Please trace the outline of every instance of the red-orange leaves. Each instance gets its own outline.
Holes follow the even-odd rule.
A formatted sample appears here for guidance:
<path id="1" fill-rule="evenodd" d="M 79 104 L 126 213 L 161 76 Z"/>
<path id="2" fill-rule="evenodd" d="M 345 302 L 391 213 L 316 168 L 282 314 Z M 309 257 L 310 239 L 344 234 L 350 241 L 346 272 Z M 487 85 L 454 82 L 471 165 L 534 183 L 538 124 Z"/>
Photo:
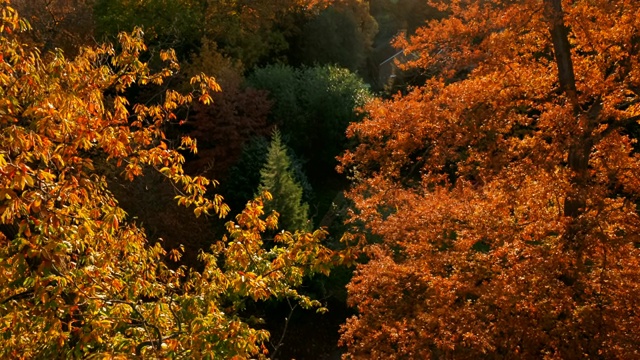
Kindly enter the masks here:
<path id="1" fill-rule="evenodd" d="M 343 326 L 342 343 L 348 347 L 347 358 L 556 358 L 597 357 L 628 358 L 636 356 L 640 336 L 630 324 L 640 322 L 636 304 L 640 294 L 640 219 L 638 214 L 640 163 L 637 147 L 640 78 L 637 74 L 640 3 L 632 1 L 476 1 L 438 1 L 449 12 L 446 19 L 429 23 L 408 41 L 398 43 L 417 58 L 410 65 L 430 75 L 424 84 L 390 100 L 370 102 L 365 120 L 350 126 L 348 134 L 361 143 L 342 158 L 342 170 L 353 171 L 355 181 L 349 196 L 355 205 L 349 222 L 362 228 L 358 235 L 369 237 L 371 243 L 358 245 L 370 260 L 359 266 L 349 288 L 350 302 L 359 312 Z M 557 19 L 565 19 L 566 33 Z"/>

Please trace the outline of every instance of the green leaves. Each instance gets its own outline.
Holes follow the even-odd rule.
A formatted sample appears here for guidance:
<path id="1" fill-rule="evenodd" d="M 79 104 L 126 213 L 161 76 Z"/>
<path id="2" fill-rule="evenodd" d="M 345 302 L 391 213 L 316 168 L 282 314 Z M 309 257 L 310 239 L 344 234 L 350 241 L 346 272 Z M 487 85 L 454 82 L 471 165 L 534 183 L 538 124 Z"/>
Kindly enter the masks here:
<path id="1" fill-rule="evenodd" d="M 310 176 L 320 175 L 333 170 L 336 164 L 335 157 L 347 147 L 345 131 L 349 122 L 356 122 L 361 118 L 357 109 L 365 104 L 371 97 L 369 90 L 360 78 L 346 69 L 331 66 L 295 68 L 275 65 L 257 69 L 246 80 L 251 87 L 268 90 L 274 103 L 270 117 L 271 122 L 277 125 L 288 144 L 296 153 L 314 165 L 308 172 Z"/>
<path id="2" fill-rule="evenodd" d="M 295 181 L 293 172 L 291 168 L 291 163 L 285 146 L 282 142 L 279 131 L 275 129 L 268 151 L 266 162 L 260 172 L 261 178 L 258 192 L 261 193 L 266 191 L 273 195 L 273 199 L 266 200 L 266 206 L 267 212 L 275 211 L 283 217 L 282 223 L 283 227 L 292 231 L 297 230 L 310 230 L 310 221 L 308 217 L 308 204 L 302 202 L 302 187 Z"/>

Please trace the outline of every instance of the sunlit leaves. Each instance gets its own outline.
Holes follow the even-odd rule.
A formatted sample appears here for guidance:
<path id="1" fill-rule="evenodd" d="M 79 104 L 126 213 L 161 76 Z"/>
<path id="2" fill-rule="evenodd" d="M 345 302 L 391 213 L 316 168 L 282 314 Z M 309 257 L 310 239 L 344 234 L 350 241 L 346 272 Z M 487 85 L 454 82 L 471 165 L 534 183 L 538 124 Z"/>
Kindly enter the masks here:
<path id="1" fill-rule="evenodd" d="M 515 356 L 519 358 L 634 357 L 639 338 L 629 325 L 640 320 L 633 304 L 640 295 L 638 252 L 640 159 L 637 153 L 638 99 L 638 3 L 631 1 L 563 1 L 578 94 L 570 94 L 560 86 L 548 14 L 541 1 L 433 1 L 449 14 L 445 19 L 427 24 L 411 38 L 397 41 L 415 59 L 404 65 L 419 69 L 427 78 L 424 84 L 392 99 L 372 101 L 365 109 L 369 117 L 349 127 L 348 134 L 360 144 L 342 157 L 342 169 L 353 175 L 354 185 L 349 197 L 356 204 L 349 221 L 358 230 L 355 247 L 367 254 L 368 263 L 360 265 L 349 287 L 350 303 L 360 312 L 343 327 L 342 341 L 351 356 L 371 358 L 496 358 Z M 572 202 L 577 209 L 567 211 Z"/>
<path id="2" fill-rule="evenodd" d="M 168 122 L 181 122 L 180 111 L 195 99 L 210 102 L 210 93 L 221 90 L 213 78 L 201 73 L 192 81 L 193 90 L 186 95 L 170 89 L 159 93 L 155 102 L 135 103 L 127 94 L 134 85 L 161 84 L 179 70 L 173 50 L 160 54 L 167 68 L 154 73 L 139 56 L 146 50 L 141 29 L 119 35 L 119 51 L 110 45 L 80 49 L 78 57 L 68 60 L 60 50 L 42 55 L 37 48 L 24 44 L 14 33 L 25 27 L 6 1 L 2 1 L 2 32 L 0 40 L 0 283 L 0 358 L 76 358 L 96 356 L 110 358 L 142 356 L 152 358 L 249 358 L 263 354 L 262 344 L 268 337 L 267 331 L 254 329 L 238 315 L 243 299 L 291 298 L 304 306 L 321 305 L 294 290 L 308 274 L 328 271 L 333 254 L 321 245 L 323 232 L 278 235 L 274 247 L 264 246 L 264 232 L 278 222 L 274 215 L 265 220 L 260 199 L 250 203 L 234 225 L 229 225 L 229 238 L 216 242 L 211 253 L 202 253 L 205 269 L 202 273 L 181 267 L 171 268 L 164 262 L 167 252 L 159 243 L 150 246 L 141 227 L 130 222 L 107 185 L 112 174 L 104 168 L 113 167 L 130 181 L 143 174 L 145 169 L 155 169 L 174 185 L 177 203 L 192 208 L 196 216 L 209 215 L 224 216 L 229 210 L 220 196 L 209 192 L 218 183 L 202 176 L 189 176 L 183 171 L 184 151 L 197 152 L 196 141 L 185 136 L 177 146 L 163 134 Z M 169 258 L 178 260 L 182 252 L 170 249 Z"/>

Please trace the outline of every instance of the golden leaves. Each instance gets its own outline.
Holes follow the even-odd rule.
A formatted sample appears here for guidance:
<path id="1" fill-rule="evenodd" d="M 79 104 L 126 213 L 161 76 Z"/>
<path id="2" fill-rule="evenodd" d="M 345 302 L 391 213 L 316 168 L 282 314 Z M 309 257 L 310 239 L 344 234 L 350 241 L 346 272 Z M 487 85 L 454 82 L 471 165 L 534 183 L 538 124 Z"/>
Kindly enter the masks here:
<path id="1" fill-rule="evenodd" d="M 109 189 L 104 168 L 114 163 L 130 181 L 144 174 L 144 168 L 154 168 L 174 184 L 179 204 L 193 207 L 195 215 L 225 215 L 230 211 L 220 195 L 209 193 L 216 182 L 204 177 L 184 174 L 182 150 L 197 152 L 197 140 L 184 137 L 176 150 L 163 132 L 168 122 L 178 120 L 177 112 L 196 98 L 210 103 L 212 91 L 221 91 L 214 79 L 203 74 L 194 77 L 192 93 L 183 94 L 170 89 L 159 95 L 160 101 L 144 104 L 131 101 L 126 92 L 132 85 L 161 84 L 178 69 L 173 50 L 160 54 L 167 68 L 155 73 L 138 56 L 146 50 L 141 29 L 120 36 L 120 52 L 108 45 L 81 50 L 75 59 L 67 59 L 60 51 L 42 60 L 38 50 L 20 43 L 13 33 L 23 26 L 15 12 L 3 0 L 0 51 L 0 220 L 3 225 L 0 234 L 0 329 L 0 357 L 130 357 L 134 354 L 159 358 L 183 356 L 199 358 L 231 357 L 246 358 L 258 355 L 269 333 L 254 329 L 236 317 L 244 297 L 262 300 L 275 297 L 295 299 L 305 306 L 321 306 L 294 290 L 309 273 L 328 271 L 333 253 L 321 245 L 325 232 L 278 235 L 277 246 L 266 250 L 264 233 L 278 223 L 275 214 L 263 219 L 261 199 L 249 204 L 235 225 L 229 225 L 229 242 L 218 241 L 210 253 L 201 254 L 206 267 L 202 274 L 182 267 L 171 269 L 163 262 L 167 253 L 160 244 L 150 245 L 142 228 L 130 221 Z M 171 250 L 168 257 L 178 261 L 182 251 Z"/>

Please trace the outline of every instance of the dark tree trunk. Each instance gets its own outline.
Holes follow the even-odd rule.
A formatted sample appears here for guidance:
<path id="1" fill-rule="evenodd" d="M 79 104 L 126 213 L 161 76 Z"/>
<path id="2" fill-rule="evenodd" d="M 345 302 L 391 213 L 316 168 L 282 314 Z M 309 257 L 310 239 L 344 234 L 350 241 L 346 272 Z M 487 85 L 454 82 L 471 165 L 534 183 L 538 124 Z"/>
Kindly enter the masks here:
<path id="1" fill-rule="evenodd" d="M 572 182 L 573 188 L 567 194 L 564 205 L 564 215 L 575 218 L 582 214 L 586 205 L 586 188 L 588 177 L 588 163 L 593 144 L 591 137 L 590 124 L 592 117 L 581 113 L 579 104 L 574 70 L 572 62 L 570 45 L 568 37 L 569 32 L 564 22 L 564 13 L 561 0 L 544 0 L 546 14 L 549 24 L 558 72 L 558 77 L 561 89 L 573 110 L 574 120 L 584 123 L 578 128 L 582 129 L 582 133 L 576 133 L 574 138 L 570 142 L 568 158 L 568 166 L 573 171 Z"/>
<path id="2" fill-rule="evenodd" d="M 575 76 L 571 57 L 570 44 L 568 38 L 568 30 L 564 23 L 564 12 L 562 8 L 561 0 L 544 0 L 546 12 L 550 27 L 550 31 L 553 43 L 556 62 L 558 69 L 559 81 L 562 89 L 574 108 L 575 113 L 578 111 L 578 106 Z"/>
<path id="3" fill-rule="evenodd" d="M 565 216 L 571 219 L 564 235 L 566 248 L 573 258 L 574 262 L 559 279 L 572 288 L 573 298 L 577 304 L 582 304 L 585 293 L 584 273 L 586 273 L 584 252 L 589 233 L 593 227 L 582 215 L 586 212 L 588 195 L 590 190 L 589 159 L 596 141 L 593 132 L 601 113 L 601 99 L 595 99 L 588 110 L 583 110 L 579 102 L 569 40 L 569 31 L 564 22 L 564 13 L 561 0 L 544 0 L 546 14 L 550 29 L 558 72 L 559 83 L 562 91 L 572 109 L 573 119 L 577 125 L 569 140 L 567 164 L 572 173 L 570 181 L 571 187 L 566 194 L 563 211 Z M 587 353 L 597 356 L 601 344 L 594 340 L 599 330 L 592 331 L 584 329 L 583 339 L 568 340 L 562 345 L 564 354 L 574 354 Z M 604 318 L 596 316 L 590 320 L 601 325 Z"/>

